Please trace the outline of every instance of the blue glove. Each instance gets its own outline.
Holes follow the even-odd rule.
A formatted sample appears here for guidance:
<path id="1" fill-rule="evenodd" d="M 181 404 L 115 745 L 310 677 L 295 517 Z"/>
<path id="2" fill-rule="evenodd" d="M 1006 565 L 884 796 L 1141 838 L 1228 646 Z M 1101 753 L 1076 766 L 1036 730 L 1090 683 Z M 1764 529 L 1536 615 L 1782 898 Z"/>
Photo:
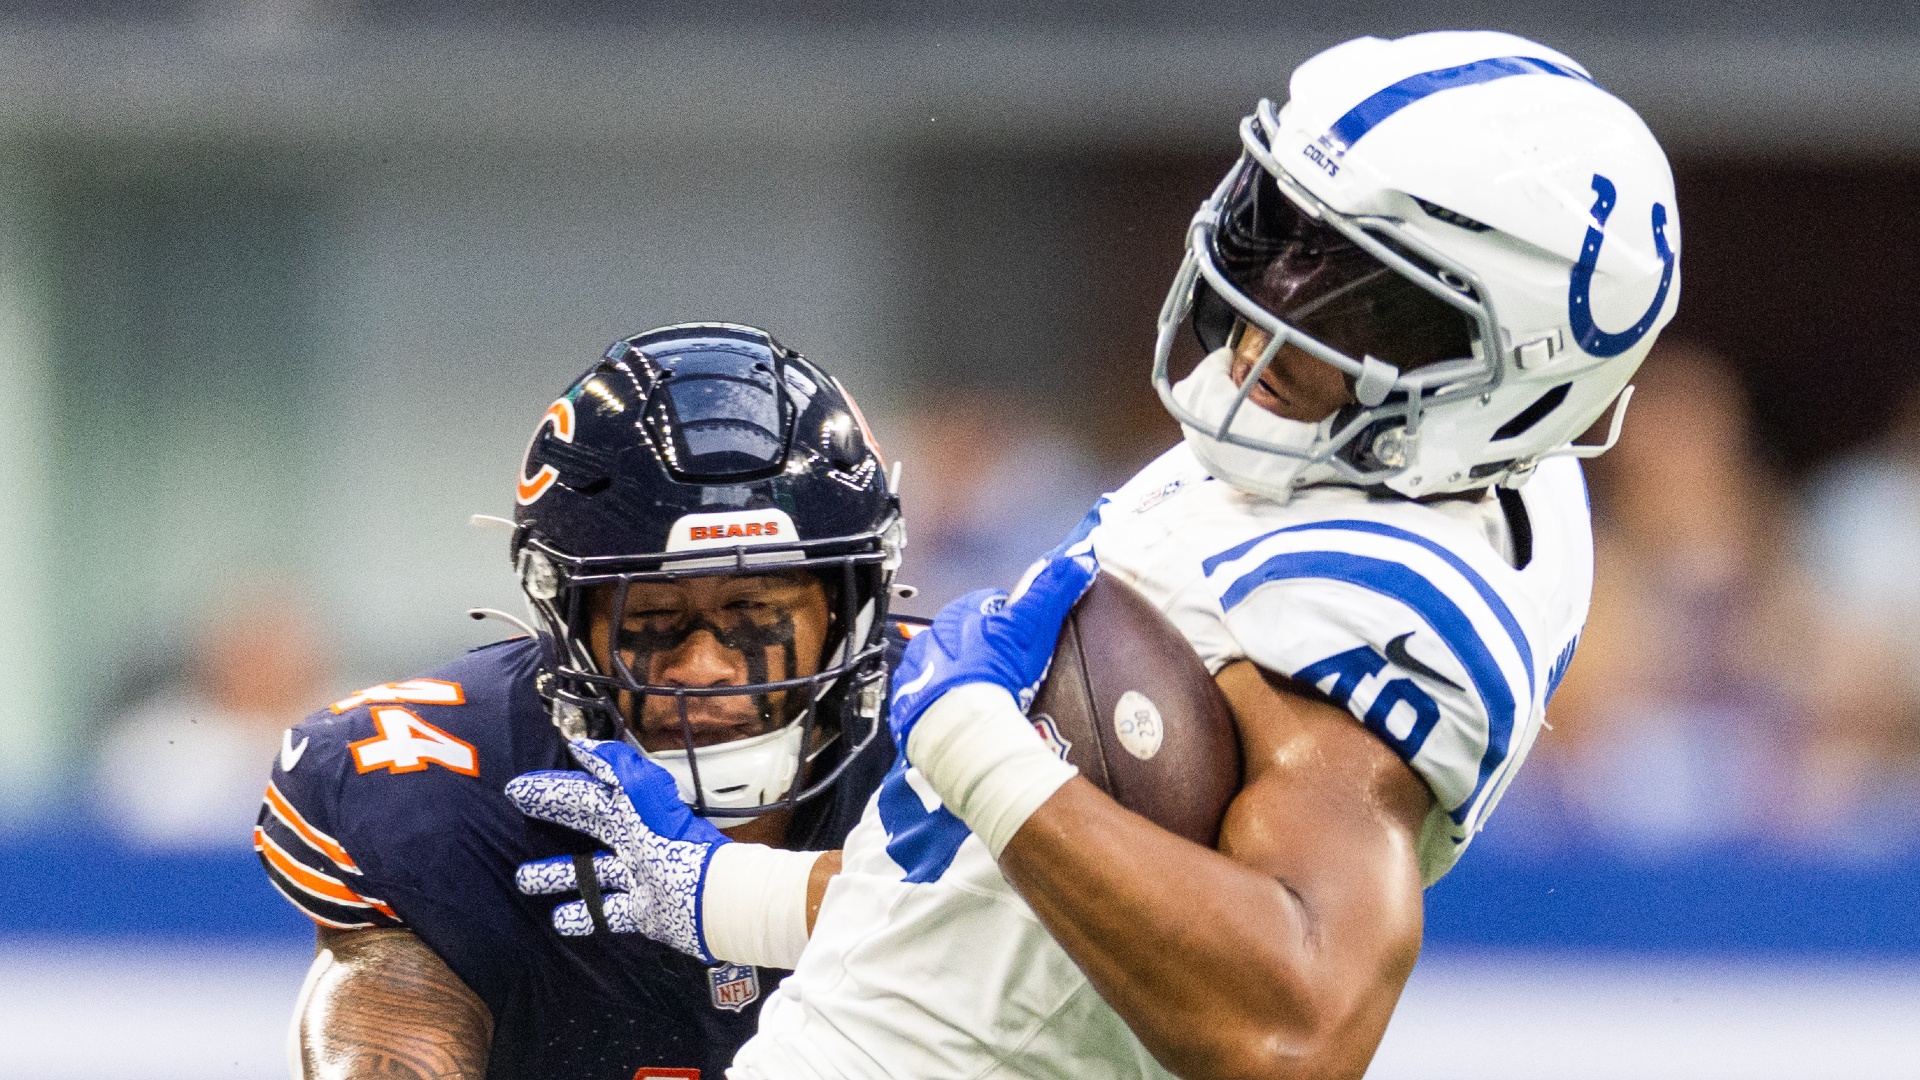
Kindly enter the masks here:
<path id="1" fill-rule="evenodd" d="M 960 685 L 983 682 L 998 685 L 1010 691 L 1024 711 L 1045 678 L 1065 617 L 1097 576 L 1097 563 L 1085 544 L 1072 555 L 1062 554 L 1044 563 L 1022 591 L 1011 599 L 1001 590 L 977 590 L 944 606 L 930 628 L 913 636 L 894 675 L 895 688 L 889 712 L 889 724 L 897 746 L 904 755 L 910 733 L 928 707 L 948 691 Z"/>
<path id="2" fill-rule="evenodd" d="M 547 771 L 524 774 L 509 782 L 505 793 L 526 815 L 585 833 L 611 848 L 615 857 L 599 855 L 594 859 L 595 875 L 604 891 L 603 909 L 609 930 L 641 933 L 710 964 L 716 962 L 706 946 L 701 917 L 702 893 L 713 851 L 730 840 L 682 803 L 672 776 L 622 741 L 572 740 L 569 749 L 585 771 Z M 579 888 L 570 857 L 524 863 L 515 874 L 519 888 L 528 895 L 549 895 Z M 559 904 L 552 917 L 557 930 L 568 937 L 591 933 L 593 923 L 584 901 Z"/>

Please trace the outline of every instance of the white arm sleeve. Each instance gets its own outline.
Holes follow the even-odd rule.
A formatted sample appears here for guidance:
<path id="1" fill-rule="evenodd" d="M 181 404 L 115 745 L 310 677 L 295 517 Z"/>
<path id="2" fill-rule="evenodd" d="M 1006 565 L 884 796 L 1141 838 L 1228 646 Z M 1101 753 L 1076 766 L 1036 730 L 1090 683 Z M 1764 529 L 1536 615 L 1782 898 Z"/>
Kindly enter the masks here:
<path id="1" fill-rule="evenodd" d="M 810 875 L 821 851 L 794 852 L 756 844 L 734 843 L 722 845 L 712 854 L 702 895 L 702 915 L 706 945 L 715 957 L 734 963 L 785 969 L 794 969 L 809 937 L 806 916 Z"/>
<path id="2" fill-rule="evenodd" d="M 967 825 L 997 859 L 1018 829 L 1049 797 L 1076 774 L 1078 769 L 1059 758 L 1045 745 L 1008 690 L 989 683 L 971 683 L 951 689 L 928 708 L 908 737 L 907 756 L 951 811 Z"/>

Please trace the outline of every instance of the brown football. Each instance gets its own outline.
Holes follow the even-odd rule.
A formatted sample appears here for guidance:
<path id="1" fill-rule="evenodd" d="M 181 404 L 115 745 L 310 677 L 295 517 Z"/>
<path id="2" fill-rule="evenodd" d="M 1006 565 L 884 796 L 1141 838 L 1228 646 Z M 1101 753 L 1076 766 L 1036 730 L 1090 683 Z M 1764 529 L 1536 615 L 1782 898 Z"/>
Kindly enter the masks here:
<path id="1" fill-rule="evenodd" d="M 1213 848 L 1224 812 L 1243 782 L 1240 747 L 1228 704 L 1196 653 L 1169 619 L 1133 588 L 1103 573 L 1074 608 L 1063 627 L 1048 675 L 1029 712 L 1042 734 L 1065 745 L 1067 761 L 1118 802 L 1172 832 Z"/>

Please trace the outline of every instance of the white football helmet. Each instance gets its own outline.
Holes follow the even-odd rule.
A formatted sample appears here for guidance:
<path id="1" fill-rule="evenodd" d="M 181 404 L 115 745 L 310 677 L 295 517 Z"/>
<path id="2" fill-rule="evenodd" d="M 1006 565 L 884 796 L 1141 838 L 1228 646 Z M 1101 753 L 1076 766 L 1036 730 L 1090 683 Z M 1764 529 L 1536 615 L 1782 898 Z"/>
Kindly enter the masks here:
<path id="1" fill-rule="evenodd" d="M 1243 156 L 1192 220 L 1184 261 L 1160 315 L 1153 382 L 1202 462 L 1221 480 L 1284 501 L 1298 488 L 1323 483 L 1385 487 L 1408 497 L 1523 483 L 1543 457 L 1600 454 L 1617 439 L 1634 372 L 1677 307 L 1679 226 L 1669 162 L 1641 118 L 1566 56 L 1525 39 L 1496 32 L 1434 32 L 1392 40 L 1362 37 L 1321 53 L 1295 70 L 1283 108 L 1264 100 L 1241 124 Z M 1289 343 L 1345 373 L 1354 401 L 1318 424 L 1284 419 L 1246 401 L 1282 345 Z M 1315 280 L 1288 284 L 1280 301 L 1254 299 L 1290 244 L 1312 256 Z M 1210 355 L 1176 386 L 1168 371 L 1175 333 L 1188 316 Z M 1272 337 L 1252 371 L 1237 382 L 1229 373 L 1231 334 L 1255 325 Z M 1618 398 L 1609 437 L 1597 447 L 1572 444 Z"/>

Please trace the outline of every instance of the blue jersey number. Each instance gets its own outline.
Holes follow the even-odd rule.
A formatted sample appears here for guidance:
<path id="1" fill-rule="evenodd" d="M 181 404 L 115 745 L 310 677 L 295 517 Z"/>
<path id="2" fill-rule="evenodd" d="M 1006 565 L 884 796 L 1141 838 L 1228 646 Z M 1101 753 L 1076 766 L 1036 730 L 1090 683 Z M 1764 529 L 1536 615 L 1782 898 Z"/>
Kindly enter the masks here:
<path id="1" fill-rule="evenodd" d="M 1440 718 L 1440 709 L 1430 695 L 1409 678 L 1395 678 L 1382 685 L 1362 717 L 1363 723 L 1405 760 L 1413 759 Z M 1299 670 L 1293 677 L 1324 691 L 1338 705 L 1352 709 L 1351 698 L 1363 681 L 1380 673 L 1388 665 L 1386 658 L 1370 646 L 1363 646 L 1328 657 Z M 1405 737 L 1396 736 L 1387 725 L 1388 718 L 1398 704 L 1406 704 L 1413 712 L 1414 722 Z M 1333 679 L 1331 689 L 1323 686 L 1329 679 Z"/>

